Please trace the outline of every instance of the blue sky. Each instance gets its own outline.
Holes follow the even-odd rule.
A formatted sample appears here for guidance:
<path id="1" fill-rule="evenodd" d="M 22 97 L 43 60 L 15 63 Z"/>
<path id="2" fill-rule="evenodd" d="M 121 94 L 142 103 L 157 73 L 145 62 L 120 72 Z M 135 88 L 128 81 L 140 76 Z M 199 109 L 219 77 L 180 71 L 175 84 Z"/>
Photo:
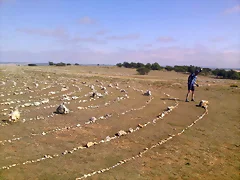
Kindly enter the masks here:
<path id="1" fill-rule="evenodd" d="M 161 65 L 191 65 L 222 67 L 240 68 L 240 0 L 179 0 L 101 0 L 0 0 L 0 61 L 4 62 L 8 61 L 13 62 L 19 61 L 26 62 L 45 62 L 52 61 L 56 62 L 85 63 L 115 64 L 118 62 L 128 61 L 150 63 L 157 62 Z"/>

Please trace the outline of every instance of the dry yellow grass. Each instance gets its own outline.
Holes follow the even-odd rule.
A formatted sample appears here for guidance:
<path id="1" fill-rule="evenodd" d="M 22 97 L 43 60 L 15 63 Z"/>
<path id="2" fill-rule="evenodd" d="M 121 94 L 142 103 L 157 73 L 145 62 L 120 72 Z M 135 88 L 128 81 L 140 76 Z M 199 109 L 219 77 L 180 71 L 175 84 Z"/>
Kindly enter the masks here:
<path id="1" fill-rule="evenodd" d="M 0 131 L 0 167 L 17 164 L 9 169 L 0 169 L 0 179 L 73 179 L 100 169 L 112 166 L 122 160 L 136 155 L 145 148 L 151 146 L 172 134 L 176 134 L 195 120 L 205 110 L 196 106 L 200 100 L 206 100 L 210 102 L 208 114 L 183 134 L 174 138 L 162 145 L 150 150 L 141 157 L 105 172 L 93 176 L 88 179 L 239 179 L 239 131 L 240 89 L 229 87 L 234 83 L 240 85 L 238 81 L 213 79 L 201 76 L 198 77 L 200 87 L 196 89 L 196 102 L 185 103 L 187 74 L 172 72 L 153 71 L 147 76 L 136 75 L 136 70 L 113 67 L 85 67 L 81 66 L 53 67 L 0 66 L 1 78 L 6 84 L 0 87 L 0 103 L 21 101 L 12 105 L 1 104 L 0 120 L 6 120 L 4 113 L 19 104 L 39 101 L 44 98 L 49 98 L 49 103 L 31 107 L 19 108 L 21 112 L 21 118 L 20 122 L 8 124 L 4 121 L 1 122 Z M 120 130 L 128 130 L 153 120 L 169 106 L 173 106 L 175 101 L 169 100 L 165 94 L 179 98 L 179 106 L 163 119 L 149 125 L 125 136 L 84 149 L 63 155 L 62 153 L 84 145 L 88 142 L 98 142 L 107 137 L 111 137 Z M 67 105 L 71 112 L 66 115 L 52 115 L 64 94 L 72 93 L 69 97 L 76 96 L 80 99 L 70 101 Z M 81 82 L 86 82 L 88 86 L 94 84 L 98 92 L 104 93 L 98 85 L 102 82 L 109 92 L 107 96 L 90 101 L 89 96 L 83 96 L 92 90 Z M 113 116 L 88 125 L 83 125 L 92 117 L 99 117 L 110 113 Z M 146 104 L 149 98 L 133 88 L 144 90 L 151 90 L 154 98 L 150 103 Z M 60 155 L 39 162 L 27 164 L 21 164 L 29 160 L 36 160 L 47 155 L 55 155 Z M 130 98 L 116 101 L 117 97 L 121 97 L 125 94 L 119 91 L 125 89 Z M 60 91 L 63 85 L 70 88 L 66 91 Z M 82 111 L 77 107 L 90 107 Z M 115 82 L 119 83 L 119 89 L 115 88 Z M 12 95 L 15 92 L 24 94 Z M 84 103 L 78 100 L 89 100 Z M 114 88 L 107 87 L 111 83 Z M 56 94 L 49 94 L 49 92 L 56 92 Z M 33 82 L 38 83 L 38 88 Z M 90 108 L 98 105 L 98 108 Z M 124 114 L 121 113 L 133 109 Z M 15 87 L 13 81 L 17 82 Z M 110 105 L 105 106 L 109 101 Z"/>

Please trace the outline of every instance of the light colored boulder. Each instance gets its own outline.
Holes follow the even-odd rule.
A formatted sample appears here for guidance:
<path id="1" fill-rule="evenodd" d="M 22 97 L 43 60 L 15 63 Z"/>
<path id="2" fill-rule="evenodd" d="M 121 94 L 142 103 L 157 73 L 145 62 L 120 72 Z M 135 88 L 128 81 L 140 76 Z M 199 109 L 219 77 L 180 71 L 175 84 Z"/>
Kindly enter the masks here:
<path id="1" fill-rule="evenodd" d="M 207 108 L 209 104 L 210 103 L 206 100 L 201 100 L 199 104 L 199 107 L 203 107 L 201 108 L 207 109 Z"/>
<path id="2" fill-rule="evenodd" d="M 69 89 L 66 87 L 64 87 L 60 90 L 63 91 L 67 91 Z"/>
<path id="3" fill-rule="evenodd" d="M 92 142 L 88 142 L 86 145 L 87 149 L 88 148 L 92 146 L 96 144 Z"/>
<path id="4" fill-rule="evenodd" d="M 24 105 L 25 107 L 29 107 L 32 106 L 32 103 L 25 103 Z"/>
<path id="5" fill-rule="evenodd" d="M 38 106 L 42 103 L 38 102 L 34 102 L 34 104 L 33 102 L 34 106 Z"/>
<path id="6" fill-rule="evenodd" d="M 20 119 L 20 113 L 17 107 L 14 111 L 12 110 L 10 111 L 9 116 L 9 121 L 11 121 L 15 122 Z"/>
<path id="7" fill-rule="evenodd" d="M 41 101 L 43 105 L 44 104 L 49 103 L 49 99 L 45 98 L 47 99 L 44 99 Z"/>
<path id="8" fill-rule="evenodd" d="M 127 134 L 125 131 L 121 130 L 116 133 L 117 136 L 122 136 Z"/>
<path id="9" fill-rule="evenodd" d="M 95 117 L 91 117 L 89 120 L 89 121 L 94 122 L 98 119 Z"/>
<path id="10" fill-rule="evenodd" d="M 167 109 L 167 110 L 172 111 L 174 108 L 174 106 L 169 106 Z"/>

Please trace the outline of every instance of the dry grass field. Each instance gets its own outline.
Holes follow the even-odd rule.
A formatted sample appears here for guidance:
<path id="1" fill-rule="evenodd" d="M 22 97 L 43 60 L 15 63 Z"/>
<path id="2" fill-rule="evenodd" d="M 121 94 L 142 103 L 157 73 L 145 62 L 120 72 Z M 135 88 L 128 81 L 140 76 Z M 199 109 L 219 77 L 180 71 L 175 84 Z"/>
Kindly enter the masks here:
<path id="1" fill-rule="evenodd" d="M 192 180 L 203 179 L 214 179 L 218 180 L 233 179 L 239 179 L 240 165 L 240 81 L 216 79 L 202 76 L 198 76 L 198 81 L 201 86 L 197 88 L 195 102 L 184 102 L 187 91 L 187 74 L 173 72 L 153 71 L 145 76 L 136 75 L 136 70 L 113 67 L 93 67 L 73 66 L 61 67 L 39 66 L 35 67 L 19 66 L 0 66 L 0 180 L 23 180 L 32 179 L 46 180 L 95 179 L 106 180 L 121 179 L 128 180 L 137 179 L 141 180 L 156 179 L 188 179 Z M 8 113 L 18 105 L 21 116 L 19 122 L 8 122 Z M 70 110 L 69 114 L 55 114 L 56 107 L 65 101 L 67 106 Z M 201 100 L 209 100 L 208 115 L 204 109 L 196 106 Z M 104 97 L 94 98 L 90 97 L 93 88 Z M 151 96 L 142 95 L 148 90 L 152 92 Z M 124 135 L 116 134 L 121 130 L 125 131 Z M 236 83 L 239 87 L 229 87 Z M 96 120 L 90 121 L 91 117 L 95 116 Z"/>

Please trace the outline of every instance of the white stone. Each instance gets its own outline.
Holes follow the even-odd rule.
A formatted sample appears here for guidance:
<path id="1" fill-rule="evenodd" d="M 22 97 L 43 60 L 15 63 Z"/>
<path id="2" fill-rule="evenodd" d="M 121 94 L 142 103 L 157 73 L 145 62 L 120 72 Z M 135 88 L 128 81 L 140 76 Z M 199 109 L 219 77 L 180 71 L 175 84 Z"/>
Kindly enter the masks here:
<path id="1" fill-rule="evenodd" d="M 121 130 L 119 131 L 118 131 L 116 135 L 118 136 L 122 136 L 128 133 L 124 132 L 126 131 Z"/>

